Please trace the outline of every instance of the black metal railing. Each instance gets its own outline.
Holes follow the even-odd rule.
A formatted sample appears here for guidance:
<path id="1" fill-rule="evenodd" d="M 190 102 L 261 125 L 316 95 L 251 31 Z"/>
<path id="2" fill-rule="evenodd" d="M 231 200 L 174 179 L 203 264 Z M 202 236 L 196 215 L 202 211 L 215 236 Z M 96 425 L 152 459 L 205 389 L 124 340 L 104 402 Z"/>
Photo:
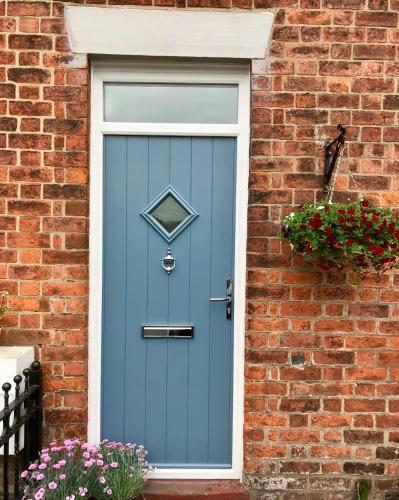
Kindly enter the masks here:
<path id="1" fill-rule="evenodd" d="M 37 459 L 42 446 L 42 374 L 40 362 L 34 361 L 29 368 L 23 369 L 23 377 L 16 375 L 13 380 L 15 387 L 15 399 L 10 403 L 11 383 L 6 382 L 1 386 L 4 393 L 4 406 L 0 413 L 0 421 L 3 427 L 0 437 L 0 448 L 3 452 L 2 459 L 3 500 L 8 500 L 12 498 L 18 499 L 20 495 L 20 471 L 27 467 L 28 463 Z M 14 436 L 14 448 L 13 461 L 10 455 L 10 440 Z M 24 425 L 24 445 L 21 451 L 21 429 Z M 21 384 L 24 378 L 24 389 L 21 393 Z M 10 487 L 13 483 L 13 494 L 10 493 Z M 13 478 L 11 468 L 13 468 Z"/>

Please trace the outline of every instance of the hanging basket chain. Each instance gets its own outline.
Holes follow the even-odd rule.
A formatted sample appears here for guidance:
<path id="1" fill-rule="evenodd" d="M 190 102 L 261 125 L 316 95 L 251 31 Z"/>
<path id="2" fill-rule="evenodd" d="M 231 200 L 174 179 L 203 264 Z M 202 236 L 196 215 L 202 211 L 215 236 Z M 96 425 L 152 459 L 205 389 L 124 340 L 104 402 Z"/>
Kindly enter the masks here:
<path id="1" fill-rule="evenodd" d="M 359 187 L 354 176 L 353 175 L 351 170 L 349 166 L 346 161 L 343 160 L 343 154 L 347 146 L 346 147 L 346 143 L 343 148 L 340 152 L 339 157 L 337 163 L 337 167 L 333 175 L 332 181 L 331 183 L 331 187 L 329 190 L 327 198 L 328 203 L 331 204 L 332 202 L 333 197 L 335 189 L 336 180 L 341 166 L 341 161 L 344 167 L 345 167 L 350 179 L 352 180 L 355 186 L 356 191 L 359 191 Z M 350 201 L 349 197 L 347 201 Z"/>

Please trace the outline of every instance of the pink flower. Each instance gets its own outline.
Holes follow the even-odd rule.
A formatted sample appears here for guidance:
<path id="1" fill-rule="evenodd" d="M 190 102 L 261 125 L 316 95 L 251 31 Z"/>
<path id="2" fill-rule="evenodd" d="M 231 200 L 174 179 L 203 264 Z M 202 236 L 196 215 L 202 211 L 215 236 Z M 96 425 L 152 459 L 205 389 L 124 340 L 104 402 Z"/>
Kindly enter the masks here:
<path id="1" fill-rule="evenodd" d="M 60 469 L 61 467 L 59 463 L 57 463 L 53 465 L 53 468 L 56 469 Z"/>
<path id="2" fill-rule="evenodd" d="M 91 460 L 87 461 L 84 463 L 84 466 L 88 468 L 92 466 L 93 465 L 93 461 Z"/>
<path id="3" fill-rule="evenodd" d="M 44 496 L 44 488 L 40 488 L 35 494 L 35 500 L 41 500 Z"/>
<path id="4" fill-rule="evenodd" d="M 61 480 L 65 480 L 66 476 L 66 474 L 60 474 L 59 479 Z"/>
<path id="5" fill-rule="evenodd" d="M 53 481 L 54 482 L 50 482 L 48 486 L 50 490 L 55 490 L 57 487 L 57 483 Z"/>
<path id="6" fill-rule="evenodd" d="M 113 462 L 109 465 L 113 468 L 117 468 L 118 467 L 118 463 L 117 462 Z"/>
<path id="7" fill-rule="evenodd" d="M 60 466 L 62 466 L 66 465 L 66 461 L 65 460 L 61 460 L 58 462 Z"/>
<path id="8" fill-rule="evenodd" d="M 43 473 L 41 473 L 37 475 L 36 478 L 36 479 L 40 481 L 41 480 L 45 477 Z"/>
<path id="9" fill-rule="evenodd" d="M 28 469 L 31 470 L 35 470 L 37 468 L 37 464 L 33 463 L 29 465 Z"/>
<path id="10" fill-rule="evenodd" d="M 29 471 L 25 470 L 21 473 L 21 477 L 24 478 L 26 478 L 28 476 L 28 472 Z"/>
<path id="11" fill-rule="evenodd" d="M 105 463 L 101 460 L 97 460 L 96 464 L 99 466 L 103 466 L 104 464 Z"/>
<path id="12" fill-rule="evenodd" d="M 86 451 L 86 452 L 83 453 L 83 457 L 87 459 L 91 458 L 90 457 L 90 453 Z"/>
<path id="13" fill-rule="evenodd" d="M 39 465 L 39 469 L 42 470 L 43 470 L 47 468 L 47 464 L 46 463 L 42 463 Z"/>
<path id="14" fill-rule="evenodd" d="M 112 495 L 112 489 L 109 488 L 106 490 L 106 494 L 110 496 Z"/>
<path id="15" fill-rule="evenodd" d="M 88 491 L 87 488 L 79 487 L 79 495 L 83 497 L 87 492 Z"/>
<path id="16" fill-rule="evenodd" d="M 106 483 L 106 480 L 104 476 L 100 476 L 99 478 L 99 482 L 102 484 Z"/>

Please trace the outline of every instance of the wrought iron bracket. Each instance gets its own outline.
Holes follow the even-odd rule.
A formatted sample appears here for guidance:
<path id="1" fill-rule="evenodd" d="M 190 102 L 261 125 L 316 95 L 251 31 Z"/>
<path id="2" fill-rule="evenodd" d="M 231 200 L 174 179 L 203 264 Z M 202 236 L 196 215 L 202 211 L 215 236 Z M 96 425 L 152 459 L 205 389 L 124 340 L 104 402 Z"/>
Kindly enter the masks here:
<path id="1" fill-rule="evenodd" d="M 324 191 L 326 194 L 329 190 L 329 184 L 340 152 L 344 146 L 345 140 L 346 126 L 340 125 L 336 126 L 340 133 L 333 141 L 326 141 L 324 145 Z"/>

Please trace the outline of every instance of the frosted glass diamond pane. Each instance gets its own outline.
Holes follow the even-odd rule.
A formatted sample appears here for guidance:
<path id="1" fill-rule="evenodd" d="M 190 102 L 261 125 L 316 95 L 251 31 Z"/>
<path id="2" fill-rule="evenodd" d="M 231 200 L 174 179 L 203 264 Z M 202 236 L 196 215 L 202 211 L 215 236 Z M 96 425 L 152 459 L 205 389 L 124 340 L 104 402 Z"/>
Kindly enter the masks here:
<path id="1" fill-rule="evenodd" d="M 154 210 L 150 212 L 153 218 L 169 233 L 170 233 L 182 223 L 190 214 L 177 202 L 173 196 L 169 194 Z"/>

